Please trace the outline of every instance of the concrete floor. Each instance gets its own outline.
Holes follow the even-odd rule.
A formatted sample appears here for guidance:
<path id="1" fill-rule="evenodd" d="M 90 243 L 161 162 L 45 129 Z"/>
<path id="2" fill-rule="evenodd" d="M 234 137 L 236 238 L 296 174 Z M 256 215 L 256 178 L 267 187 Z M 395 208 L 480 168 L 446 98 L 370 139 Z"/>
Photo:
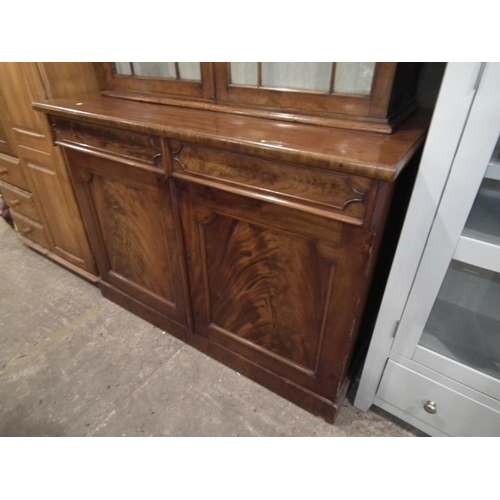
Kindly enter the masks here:
<path id="1" fill-rule="evenodd" d="M 97 288 L 22 245 L 13 230 L 0 218 L 0 436 L 422 436 L 420 432 L 379 409 L 362 414 L 347 400 L 334 426 L 330 425 L 144 321 L 102 297 Z"/>

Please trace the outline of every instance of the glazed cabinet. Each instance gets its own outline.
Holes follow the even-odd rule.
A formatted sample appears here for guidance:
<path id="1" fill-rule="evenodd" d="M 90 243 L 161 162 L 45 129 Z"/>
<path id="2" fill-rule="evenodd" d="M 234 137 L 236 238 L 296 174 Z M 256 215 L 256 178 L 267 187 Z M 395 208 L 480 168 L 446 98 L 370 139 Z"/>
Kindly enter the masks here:
<path id="1" fill-rule="evenodd" d="M 99 90 L 99 84 L 93 65 L 89 63 L 0 63 L 0 113 L 3 119 L 0 128 L 0 189 L 8 205 L 22 240 L 25 244 L 92 281 L 98 280 L 94 259 L 66 167 L 60 150 L 53 145 L 51 128 L 46 118 L 33 110 L 31 105 L 33 101 L 52 97 Z"/>
<path id="2" fill-rule="evenodd" d="M 103 64 L 103 70 L 106 76 L 106 88 L 105 95 L 145 102 L 159 102 L 171 105 L 214 110 L 245 116 L 257 116 L 284 121 L 330 126 L 390 134 L 416 110 L 417 106 L 415 95 L 421 63 L 367 62 L 221 62 L 217 63 L 177 62 L 117 62 Z"/>
<path id="3" fill-rule="evenodd" d="M 391 277 L 367 358 L 355 404 L 363 410 L 373 402 L 428 433 L 437 436 L 500 436 L 500 283 L 500 100 L 498 94 L 500 83 L 500 64 L 496 63 L 449 64 L 436 110 L 414 195 Z M 412 245 L 418 231 L 424 244 Z M 396 335 L 391 334 L 390 322 L 397 322 Z M 429 180 L 433 180 L 433 198 L 429 199 Z M 395 302 L 390 298 L 396 293 L 401 296 Z"/>
<path id="4" fill-rule="evenodd" d="M 144 102 L 135 98 L 99 94 L 36 103 L 35 108 L 50 115 L 56 145 L 63 149 L 100 274 L 103 295 L 309 411 L 333 422 L 346 394 L 353 370 L 353 359 L 369 291 L 398 177 L 414 170 L 425 135 L 426 119 L 418 114 L 390 136 L 244 115 L 191 105 Z M 136 84 L 130 73 L 121 81 L 123 85 Z M 132 72 L 132 66 L 121 66 L 121 72 Z M 135 65 L 133 71 L 148 69 Z"/>

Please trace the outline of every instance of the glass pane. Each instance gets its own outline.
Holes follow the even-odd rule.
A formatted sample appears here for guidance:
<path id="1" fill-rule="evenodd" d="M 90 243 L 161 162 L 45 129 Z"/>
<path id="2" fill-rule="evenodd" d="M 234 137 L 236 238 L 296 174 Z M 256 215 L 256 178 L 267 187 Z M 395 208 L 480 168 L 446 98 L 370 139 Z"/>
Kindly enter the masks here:
<path id="1" fill-rule="evenodd" d="M 201 68 L 199 62 L 178 62 L 179 69 L 180 79 L 186 80 L 201 81 Z"/>
<path id="2" fill-rule="evenodd" d="M 317 62 L 262 62 L 262 85 L 265 87 L 289 89 L 306 90 L 324 92 L 328 93 L 330 89 L 332 67 L 333 63 Z"/>
<path id="3" fill-rule="evenodd" d="M 494 151 L 485 176 L 483 180 L 463 232 L 465 236 L 497 245 L 500 245 L 500 140 L 499 140 Z"/>
<path id="4" fill-rule="evenodd" d="M 239 85 L 258 86 L 258 62 L 230 62 L 231 74 L 231 83 L 234 84 Z"/>
<path id="5" fill-rule="evenodd" d="M 453 260 L 448 270 L 420 341 L 420 345 L 495 377 L 500 379 L 500 274 Z"/>
<path id="6" fill-rule="evenodd" d="M 334 93 L 343 93 L 363 95 L 370 95 L 374 73 L 376 63 L 368 62 L 337 62 L 336 65 L 334 88 Z"/>
<path id="7" fill-rule="evenodd" d="M 121 75 L 132 75 L 132 71 L 131 64 L 130 62 L 116 62 L 114 63 L 115 69 L 115 73 Z"/>
<path id="8" fill-rule="evenodd" d="M 500 244 L 500 174 L 498 170 L 500 153 L 499 140 L 463 231 L 463 235 L 468 237 L 467 243 L 473 252 L 467 256 L 458 252 L 455 256 L 468 262 L 452 260 L 420 340 L 420 345 L 500 379 L 500 273 L 498 272 L 497 257 Z"/>
<path id="9" fill-rule="evenodd" d="M 493 154 L 491 159 L 485 176 L 492 179 L 500 180 L 500 138 L 494 150 Z"/>
<path id="10" fill-rule="evenodd" d="M 482 183 L 463 232 L 465 236 L 498 245 L 500 245 L 500 181 L 491 179 L 485 178 Z"/>
<path id="11" fill-rule="evenodd" d="M 167 78 L 174 79 L 176 78 L 175 63 L 173 62 L 132 62 L 135 77 L 136 76 L 152 77 L 161 78 Z"/>

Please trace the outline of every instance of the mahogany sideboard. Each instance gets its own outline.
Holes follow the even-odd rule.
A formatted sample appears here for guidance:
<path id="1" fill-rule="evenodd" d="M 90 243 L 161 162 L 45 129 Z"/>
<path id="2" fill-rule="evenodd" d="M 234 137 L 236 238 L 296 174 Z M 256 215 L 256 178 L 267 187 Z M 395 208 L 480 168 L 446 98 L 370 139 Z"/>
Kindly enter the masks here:
<path id="1" fill-rule="evenodd" d="M 427 125 L 416 114 L 391 135 L 334 128 L 199 109 L 125 100 L 99 94 L 34 103 L 34 108 L 49 115 L 57 145 L 63 148 L 82 215 L 97 263 L 104 296 L 305 409 L 332 423 L 347 391 L 353 355 L 395 185 L 399 174 L 421 150 Z"/>

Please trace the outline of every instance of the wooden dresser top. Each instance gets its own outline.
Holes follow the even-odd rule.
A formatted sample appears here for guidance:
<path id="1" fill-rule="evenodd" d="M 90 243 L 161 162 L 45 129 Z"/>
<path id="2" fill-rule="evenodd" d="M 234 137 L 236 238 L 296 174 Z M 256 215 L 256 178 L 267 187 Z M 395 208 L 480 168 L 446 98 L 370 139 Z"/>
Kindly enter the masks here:
<path id="1" fill-rule="evenodd" d="M 56 117 L 60 116 L 79 121 L 94 123 L 127 130 L 131 130 L 174 139 L 290 163 L 393 182 L 423 142 L 429 123 L 429 113 L 417 113 L 391 135 L 349 130 L 259 118 L 213 111 L 139 102 L 94 94 L 77 97 L 56 99 L 32 104 L 35 109 Z"/>

